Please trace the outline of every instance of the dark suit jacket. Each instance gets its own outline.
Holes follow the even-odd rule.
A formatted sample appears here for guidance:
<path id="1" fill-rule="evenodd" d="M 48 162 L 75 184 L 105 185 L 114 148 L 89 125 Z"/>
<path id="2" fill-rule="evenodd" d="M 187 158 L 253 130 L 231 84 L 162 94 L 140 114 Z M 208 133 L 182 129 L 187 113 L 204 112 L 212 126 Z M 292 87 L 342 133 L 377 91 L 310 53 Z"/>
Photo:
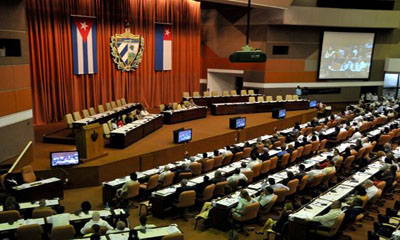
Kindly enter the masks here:
<path id="1" fill-rule="evenodd" d="M 220 182 L 226 181 L 226 178 L 225 177 L 221 177 L 219 178 L 215 178 L 211 180 L 211 183 L 216 184 Z"/>
<path id="2" fill-rule="evenodd" d="M 179 199 L 179 195 L 183 192 L 186 191 L 195 190 L 195 188 L 191 186 L 180 186 L 182 187 L 178 187 L 176 190 L 175 195 L 175 199 L 177 200 Z"/>

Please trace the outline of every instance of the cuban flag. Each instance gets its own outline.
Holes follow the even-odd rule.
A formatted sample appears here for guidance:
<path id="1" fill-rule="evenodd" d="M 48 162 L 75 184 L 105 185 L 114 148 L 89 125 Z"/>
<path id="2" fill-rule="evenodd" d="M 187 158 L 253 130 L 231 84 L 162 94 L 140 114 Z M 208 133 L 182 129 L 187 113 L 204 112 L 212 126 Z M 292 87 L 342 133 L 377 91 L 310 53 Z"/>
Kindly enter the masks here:
<path id="1" fill-rule="evenodd" d="M 172 68 L 172 25 L 168 24 L 164 24 L 156 23 L 155 26 L 155 71 L 164 71 L 171 70 Z"/>
<path id="2" fill-rule="evenodd" d="M 92 17 L 78 17 L 72 16 L 71 19 L 72 44 L 73 48 L 73 64 L 74 74 L 93 74 L 98 72 L 97 64 L 97 52 L 96 23 L 96 19 Z"/>

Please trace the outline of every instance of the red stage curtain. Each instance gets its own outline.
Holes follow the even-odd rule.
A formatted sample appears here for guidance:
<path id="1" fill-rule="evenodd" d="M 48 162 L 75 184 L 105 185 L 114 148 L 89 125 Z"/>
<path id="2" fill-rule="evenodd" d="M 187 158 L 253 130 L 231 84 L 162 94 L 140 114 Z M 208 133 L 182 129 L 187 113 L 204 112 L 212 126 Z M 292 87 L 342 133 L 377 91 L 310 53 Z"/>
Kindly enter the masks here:
<path id="1" fill-rule="evenodd" d="M 130 102 L 141 102 L 148 107 L 153 107 L 163 103 L 181 100 L 183 91 L 199 91 L 200 67 L 200 4 L 192 0 L 57 0 L 53 1 L 43 0 L 27 0 L 27 10 L 31 64 L 31 68 L 35 123 L 39 124 L 59 121 L 63 119 L 65 114 L 98 105 L 110 101 L 124 97 Z M 73 75 L 72 45 L 71 38 L 70 15 L 84 15 L 97 17 L 97 37 L 98 73 L 93 75 Z M 112 60 L 110 50 L 110 37 L 115 34 L 124 32 L 124 20 L 129 19 L 131 32 L 143 36 L 145 40 L 145 49 L 142 62 L 136 72 L 122 72 L 118 70 Z M 172 71 L 154 72 L 154 22 L 173 23 L 173 56 Z"/>

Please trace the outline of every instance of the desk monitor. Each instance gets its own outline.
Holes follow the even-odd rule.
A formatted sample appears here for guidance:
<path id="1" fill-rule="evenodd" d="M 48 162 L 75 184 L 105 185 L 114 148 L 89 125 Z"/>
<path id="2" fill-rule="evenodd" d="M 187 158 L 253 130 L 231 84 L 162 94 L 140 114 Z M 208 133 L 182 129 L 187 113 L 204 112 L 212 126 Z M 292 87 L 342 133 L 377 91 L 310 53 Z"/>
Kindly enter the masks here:
<path id="1" fill-rule="evenodd" d="M 272 117 L 276 119 L 282 119 L 286 117 L 286 109 L 280 109 L 276 108 L 278 109 L 273 109 L 272 112 Z"/>
<path id="2" fill-rule="evenodd" d="M 173 136 L 174 134 L 174 143 L 184 143 L 188 142 L 192 140 L 192 129 L 186 129 L 180 128 L 182 129 L 175 130 Z"/>
<path id="3" fill-rule="evenodd" d="M 313 108 L 317 107 L 317 101 L 315 100 L 313 100 L 309 102 L 309 108 Z"/>
<path id="4" fill-rule="evenodd" d="M 77 165 L 80 163 L 79 152 L 76 150 L 72 151 L 68 151 L 52 152 L 50 154 L 50 163 L 51 167 L 65 167 Z"/>
<path id="5" fill-rule="evenodd" d="M 234 118 L 230 118 L 230 125 L 229 123 L 230 129 L 241 129 L 245 127 L 246 125 L 246 118 L 244 117 L 236 117 Z"/>

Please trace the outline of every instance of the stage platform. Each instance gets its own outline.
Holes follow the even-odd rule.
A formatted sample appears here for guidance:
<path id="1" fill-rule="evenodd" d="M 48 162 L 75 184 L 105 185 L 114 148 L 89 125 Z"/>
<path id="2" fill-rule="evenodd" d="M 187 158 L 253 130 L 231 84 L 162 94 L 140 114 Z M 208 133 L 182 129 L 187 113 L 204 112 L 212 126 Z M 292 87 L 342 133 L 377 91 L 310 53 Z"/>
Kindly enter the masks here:
<path id="1" fill-rule="evenodd" d="M 240 115 L 247 118 L 247 125 L 245 129 L 238 131 L 229 129 L 229 118 L 239 115 L 214 116 L 209 114 L 206 118 L 170 125 L 165 125 L 160 129 L 124 149 L 114 149 L 106 148 L 107 156 L 91 161 L 87 162 L 75 167 L 65 169 L 51 169 L 49 158 L 50 152 L 55 151 L 74 150 L 76 146 L 70 145 L 42 143 L 42 136 L 57 129 L 61 129 L 65 127 L 65 123 L 58 123 L 35 127 L 34 161 L 32 165 L 37 175 L 44 178 L 54 176 L 63 177 L 67 176 L 69 180 L 67 188 L 74 188 L 100 185 L 104 181 L 110 180 L 127 175 L 133 171 L 141 171 L 182 159 L 186 150 L 192 155 L 202 152 L 211 151 L 232 144 L 236 143 L 238 136 L 240 142 L 254 138 L 264 134 L 272 134 L 274 127 L 281 129 L 293 126 L 295 122 L 305 123 L 317 115 L 317 110 L 311 108 L 310 110 L 294 111 L 288 111 L 285 120 L 272 119 L 271 113 L 243 114 Z M 177 129 L 182 127 L 193 129 L 193 138 L 191 142 L 186 145 L 178 145 L 173 143 L 173 130 Z"/>

